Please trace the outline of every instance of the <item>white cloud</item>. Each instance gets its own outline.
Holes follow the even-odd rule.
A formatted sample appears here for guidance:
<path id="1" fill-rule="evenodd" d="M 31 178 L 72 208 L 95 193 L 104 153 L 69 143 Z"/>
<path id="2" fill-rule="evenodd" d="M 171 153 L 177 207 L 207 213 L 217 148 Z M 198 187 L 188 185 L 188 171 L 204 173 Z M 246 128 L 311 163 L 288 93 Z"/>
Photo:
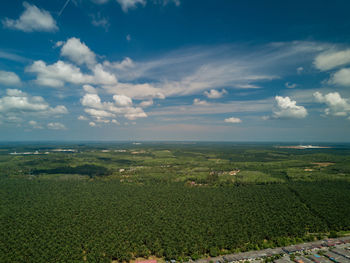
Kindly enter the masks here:
<path id="1" fill-rule="evenodd" d="M 109 67 L 120 70 L 124 70 L 129 69 L 134 67 L 135 65 L 131 58 L 127 57 L 120 62 L 114 62 L 104 61 L 103 64 L 104 66 Z"/>
<path id="2" fill-rule="evenodd" d="M 116 115 L 110 112 L 103 110 L 99 110 L 88 108 L 84 110 L 86 111 L 85 112 L 92 116 L 93 117 L 98 118 L 96 117 L 100 118 L 111 117 L 116 117 Z"/>
<path id="3" fill-rule="evenodd" d="M 100 97 L 96 94 L 85 94 L 81 100 L 82 105 L 88 107 L 97 108 L 101 108 L 102 106 Z"/>
<path id="4" fill-rule="evenodd" d="M 80 120 L 84 120 L 84 121 L 88 120 L 88 118 L 82 115 L 81 115 L 76 119 Z"/>
<path id="5" fill-rule="evenodd" d="M 96 55 L 90 50 L 88 46 L 86 46 L 84 42 L 83 44 L 78 38 L 72 37 L 65 42 L 61 49 L 61 56 L 67 57 L 68 58 L 72 61 L 79 65 L 81 65 L 85 64 L 89 66 L 92 66 L 96 64 Z"/>
<path id="6" fill-rule="evenodd" d="M 127 106 L 131 106 L 132 104 L 132 99 L 130 97 L 123 95 L 114 95 L 113 98 L 117 106 L 125 107 Z"/>
<path id="7" fill-rule="evenodd" d="M 52 123 L 48 123 L 47 126 L 49 129 L 56 130 L 66 130 L 66 128 L 64 124 L 57 122 L 50 122 Z"/>
<path id="8" fill-rule="evenodd" d="M 33 115 L 40 115 L 44 116 L 51 115 L 59 115 L 69 113 L 65 106 L 61 105 L 54 107 L 50 107 L 48 103 L 40 96 L 31 96 L 17 89 L 7 89 L 5 96 L 0 98 L 0 114 L 6 117 L 7 116 L 13 115 L 23 116 L 32 114 Z"/>
<path id="9" fill-rule="evenodd" d="M 17 20 L 6 18 L 2 21 L 3 25 L 8 28 L 19 30 L 26 32 L 39 31 L 53 32 L 58 30 L 58 28 L 55 21 L 49 12 L 43 9 L 40 9 L 34 5 L 30 5 L 29 3 L 25 2 L 23 4 L 25 10 L 20 16 Z"/>
<path id="10" fill-rule="evenodd" d="M 227 94 L 227 91 L 224 89 L 223 89 L 220 91 L 213 89 L 212 88 L 209 92 L 207 91 L 204 92 L 204 95 L 211 99 L 217 99 L 223 97 L 223 95 Z"/>
<path id="11" fill-rule="evenodd" d="M 343 86 L 350 86 L 350 68 L 345 68 L 341 69 L 332 75 L 331 79 L 330 79 L 329 83 L 338 85 Z"/>
<path id="12" fill-rule="evenodd" d="M 235 87 L 242 89 L 260 89 L 261 87 L 256 85 L 250 84 L 236 84 Z"/>
<path id="13" fill-rule="evenodd" d="M 105 123 L 106 124 L 112 122 L 108 119 L 104 119 L 103 117 L 96 117 L 95 121 L 101 123 Z"/>
<path id="14" fill-rule="evenodd" d="M 142 118 L 147 117 L 147 115 L 142 108 L 138 107 L 131 107 L 133 101 L 129 97 L 122 95 L 114 95 L 113 98 L 116 103 L 110 102 L 102 102 L 100 98 L 97 94 L 85 94 L 81 100 L 82 105 L 86 107 L 85 112 L 91 116 L 96 119 L 101 118 L 114 118 L 118 115 L 122 115 L 126 118 L 130 120 L 134 120 L 138 118 Z"/>
<path id="15" fill-rule="evenodd" d="M 298 74 L 301 74 L 304 70 L 304 68 L 300 66 L 300 68 L 299 66 L 296 70 Z"/>
<path id="16" fill-rule="evenodd" d="M 312 61 L 318 52 L 328 49 L 329 45 L 312 42 L 288 42 L 284 43 L 273 43 L 257 47 L 242 48 L 241 46 L 233 45 L 224 45 L 213 48 L 194 47 L 196 48 L 179 50 L 153 60 L 140 62 L 134 61 L 134 65 L 132 69 L 123 71 L 119 70 L 117 74 L 120 82 L 115 86 L 104 87 L 108 92 L 113 93 L 124 94 L 132 98 L 144 99 L 148 97 L 153 97 L 157 94 L 161 94 L 165 97 L 184 96 L 202 93 L 211 89 L 219 90 L 226 89 L 257 89 L 261 88 L 262 83 L 283 77 L 288 72 L 295 69 L 297 65 Z M 144 82 L 144 79 L 148 79 L 148 83 L 140 84 L 133 84 Z"/>
<path id="17" fill-rule="evenodd" d="M 131 35 L 129 34 L 126 36 L 126 39 L 129 43 L 131 40 Z"/>
<path id="18" fill-rule="evenodd" d="M 207 105 L 187 105 L 167 106 L 160 108 L 156 108 L 148 115 L 155 116 L 191 116 L 195 116 L 196 119 L 198 115 L 206 115 L 228 113 L 243 113 L 258 113 L 265 112 L 270 110 L 272 101 L 269 99 L 265 100 L 250 100 L 248 104 L 247 101 L 243 100 L 239 101 L 231 101 L 223 103 L 211 103 Z"/>
<path id="19" fill-rule="evenodd" d="M 64 114 L 68 113 L 68 111 L 66 107 L 62 105 L 59 105 L 54 108 L 50 108 L 49 112 L 47 113 L 54 114 Z"/>
<path id="20" fill-rule="evenodd" d="M 91 127 L 95 127 L 96 125 L 96 123 L 94 122 L 89 122 L 89 124 Z"/>
<path id="21" fill-rule="evenodd" d="M 293 88 L 297 87 L 297 84 L 288 82 L 286 82 L 285 85 L 285 87 L 289 89 L 293 89 Z"/>
<path id="22" fill-rule="evenodd" d="M 146 83 L 142 84 L 122 83 L 118 83 L 118 84 L 113 86 L 109 85 L 103 86 L 104 89 L 108 92 L 114 94 L 123 94 L 133 99 L 148 99 L 155 98 L 164 99 L 165 95 L 162 93 L 162 89 L 154 87 L 153 85 Z"/>
<path id="23" fill-rule="evenodd" d="M 193 101 L 193 105 L 201 105 L 202 106 L 209 105 L 209 103 L 207 101 L 201 100 L 197 98 L 196 97 Z"/>
<path id="24" fill-rule="evenodd" d="M 346 99 L 342 98 L 338 92 L 332 92 L 325 95 L 319 92 L 316 92 L 313 94 L 317 102 L 323 103 L 327 105 L 327 109 L 326 107 L 325 112 L 326 115 L 341 116 L 347 116 L 350 112 L 350 104 L 348 99 Z"/>
<path id="25" fill-rule="evenodd" d="M 15 72 L 4 71 L 0 70 L 0 84 L 8 85 L 9 86 L 13 86 L 20 85 L 21 83 L 21 81 L 17 74 L 13 73 Z"/>
<path id="26" fill-rule="evenodd" d="M 173 3 L 176 5 L 174 6 L 179 6 L 180 4 L 180 0 L 117 0 L 117 1 L 120 5 L 123 11 L 126 12 L 130 9 L 133 9 L 140 5 L 143 6 L 145 6 L 147 2 L 150 2 L 154 4 L 159 4 L 164 6 L 168 4 Z M 90 0 L 93 2 L 97 4 L 104 4 L 110 1 L 108 0 Z"/>
<path id="27" fill-rule="evenodd" d="M 315 58 L 314 63 L 315 67 L 323 71 L 330 70 L 339 66 L 345 65 L 350 63 L 350 49 L 346 49 L 348 50 L 336 51 L 330 51 L 323 53 L 320 54 Z"/>
<path id="28" fill-rule="evenodd" d="M 296 101 L 291 100 L 289 97 L 286 97 L 276 96 L 275 99 L 277 103 L 276 107 L 273 111 L 273 117 L 276 118 L 283 118 L 287 119 L 294 118 L 301 119 L 306 117 L 307 115 L 307 110 L 302 106 L 300 106 L 296 105 Z"/>
<path id="29" fill-rule="evenodd" d="M 37 74 L 36 83 L 43 86 L 56 87 L 63 87 L 65 83 L 80 84 L 93 84 L 112 85 L 117 83 L 116 77 L 112 74 L 103 70 L 102 64 L 97 64 L 93 69 L 93 75 L 83 74 L 78 67 L 60 60 L 55 63 L 51 65 L 47 65 L 44 61 L 40 60 L 33 63 L 33 64 L 26 68 L 26 71 Z"/>
<path id="30" fill-rule="evenodd" d="M 44 128 L 40 125 L 39 125 L 37 121 L 32 120 L 27 123 L 32 127 L 30 128 L 37 129 L 42 129 Z"/>
<path id="31" fill-rule="evenodd" d="M 140 4 L 144 6 L 146 5 L 146 0 L 117 0 L 117 1 L 120 5 L 123 11 L 126 12 L 130 9 L 136 8 L 137 5 Z"/>
<path id="32" fill-rule="evenodd" d="M 111 123 L 112 122 L 114 124 L 120 125 L 120 124 L 116 119 L 112 119 Z"/>
<path id="33" fill-rule="evenodd" d="M 92 25 L 96 26 L 97 27 L 101 27 L 105 29 L 107 32 L 110 25 L 109 21 L 106 17 L 102 17 L 100 13 L 97 13 L 97 15 L 91 15 L 92 21 L 91 20 Z"/>
<path id="34" fill-rule="evenodd" d="M 224 121 L 224 122 L 229 123 L 241 123 L 242 121 L 240 118 L 232 117 L 228 118 L 227 117 Z"/>
<path id="35" fill-rule="evenodd" d="M 13 61 L 19 62 L 26 63 L 30 61 L 31 60 L 25 57 L 20 56 L 16 54 L 8 52 L 0 51 L 0 58 L 1 58 Z"/>
<path id="36" fill-rule="evenodd" d="M 97 94 L 97 91 L 93 86 L 89 85 L 83 85 L 83 88 L 86 93 L 95 94 Z"/>
<path id="37" fill-rule="evenodd" d="M 146 113 L 144 112 L 142 108 L 136 107 L 138 108 L 129 108 L 127 112 L 125 113 L 124 117 L 130 120 L 134 120 L 140 118 L 144 118 L 148 117 Z"/>
<path id="38" fill-rule="evenodd" d="M 153 105 L 153 100 L 152 99 L 150 100 L 143 101 L 138 105 L 143 108 L 148 107 Z"/>
<path id="39" fill-rule="evenodd" d="M 44 61 L 40 60 L 33 63 L 33 64 L 26 68 L 26 72 L 36 73 L 37 77 L 36 82 L 40 85 L 54 87 L 60 87 L 64 86 L 65 82 L 76 84 L 89 83 L 93 82 L 93 77 L 88 75 L 84 75 L 79 68 L 73 65 L 59 60 L 59 61 L 51 65 L 47 65 Z"/>
<path id="40" fill-rule="evenodd" d="M 32 126 L 38 125 L 37 124 L 37 122 L 32 120 L 27 123 Z"/>
<path id="41" fill-rule="evenodd" d="M 117 80 L 115 75 L 109 72 L 105 71 L 105 70 L 101 64 L 97 64 L 93 69 L 94 76 L 93 77 L 93 81 L 92 83 L 104 85 L 112 85 L 117 83 Z"/>

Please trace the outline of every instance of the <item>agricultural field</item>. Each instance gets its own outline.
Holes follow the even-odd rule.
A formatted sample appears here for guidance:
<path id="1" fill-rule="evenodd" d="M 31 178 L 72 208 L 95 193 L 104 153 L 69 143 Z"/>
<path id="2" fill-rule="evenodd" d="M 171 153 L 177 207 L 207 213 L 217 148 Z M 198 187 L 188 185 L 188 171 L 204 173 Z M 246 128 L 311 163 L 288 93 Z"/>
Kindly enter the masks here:
<path id="1" fill-rule="evenodd" d="M 0 146 L 0 262 L 97 262 L 128 261 L 140 258 L 156 257 L 159 261 L 173 259 L 184 261 L 203 257 L 293 244 L 348 232 L 350 228 L 350 145 L 333 145 L 329 148 L 311 149 L 278 148 L 273 144 L 195 143 L 125 143 L 65 144 L 47 144 L 33 145 L 17 144 Z"/>

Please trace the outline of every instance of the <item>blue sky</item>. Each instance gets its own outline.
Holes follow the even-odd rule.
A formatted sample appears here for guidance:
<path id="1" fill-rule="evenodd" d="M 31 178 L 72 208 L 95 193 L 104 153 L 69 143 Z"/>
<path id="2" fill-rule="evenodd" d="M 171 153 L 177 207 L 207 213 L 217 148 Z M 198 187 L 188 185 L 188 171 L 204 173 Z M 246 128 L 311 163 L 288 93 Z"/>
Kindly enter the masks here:
<path id="1" fill-rule="evenodd" d="M 4 1 L 0 13 L 0 138 L 4 141 L 31 140 L 176 140 L 243 141 L 308 141 L 349 142 L 350 126 L 350 36 L 349 1 L 234 1 L 224 0 L 52 0 Z"/>

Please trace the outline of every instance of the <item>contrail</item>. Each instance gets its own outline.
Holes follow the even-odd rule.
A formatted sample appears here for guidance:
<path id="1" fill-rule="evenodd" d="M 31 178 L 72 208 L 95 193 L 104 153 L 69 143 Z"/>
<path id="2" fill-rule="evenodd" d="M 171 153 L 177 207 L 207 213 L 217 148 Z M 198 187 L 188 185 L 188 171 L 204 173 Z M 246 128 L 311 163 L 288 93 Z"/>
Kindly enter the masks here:
<path id="1" fill-rule="evenodd" d="M 60 16 L 66 7 L 67 5 L 70 1 L 71 0 L 67 0 L 62 8 L 58 14 L 58 17 L 60 17 Z"/>

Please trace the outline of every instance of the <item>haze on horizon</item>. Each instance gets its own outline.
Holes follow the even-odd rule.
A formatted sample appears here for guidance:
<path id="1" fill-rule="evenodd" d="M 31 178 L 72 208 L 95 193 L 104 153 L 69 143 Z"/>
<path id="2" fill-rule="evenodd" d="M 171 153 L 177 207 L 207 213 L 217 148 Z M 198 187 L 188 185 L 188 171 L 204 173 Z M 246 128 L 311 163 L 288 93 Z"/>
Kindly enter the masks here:
<path id="1" fill-rule="evenodd" d="M 349 1 L 251 1 L 130 0 L 30 0 L 26 1 L 4 1 L 0 12 L 0 141 L 79 140 L 157 140 L 252 141 L 349 142 L 350 126 L 350 38 Z"/>

